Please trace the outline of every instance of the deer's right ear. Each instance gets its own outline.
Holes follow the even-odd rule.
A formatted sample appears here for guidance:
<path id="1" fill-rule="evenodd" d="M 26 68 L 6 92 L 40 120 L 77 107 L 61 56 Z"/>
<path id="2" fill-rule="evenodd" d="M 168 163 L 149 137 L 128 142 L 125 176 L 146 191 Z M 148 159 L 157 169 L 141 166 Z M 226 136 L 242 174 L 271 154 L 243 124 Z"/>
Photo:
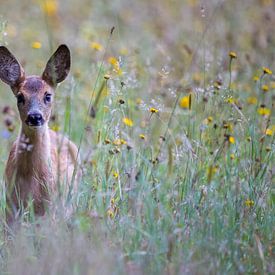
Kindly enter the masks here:
<path id="1" fill-rule="evenodd" d="M 2 46 L 0 46 L 0 79 L 11 87 L 14 92 L 15 93 L 16 93 L 16 89 L 19 84 L 24 78 L 24 71 L 21 66 L 20 64 L 12 54 L 6 47 Z"/>

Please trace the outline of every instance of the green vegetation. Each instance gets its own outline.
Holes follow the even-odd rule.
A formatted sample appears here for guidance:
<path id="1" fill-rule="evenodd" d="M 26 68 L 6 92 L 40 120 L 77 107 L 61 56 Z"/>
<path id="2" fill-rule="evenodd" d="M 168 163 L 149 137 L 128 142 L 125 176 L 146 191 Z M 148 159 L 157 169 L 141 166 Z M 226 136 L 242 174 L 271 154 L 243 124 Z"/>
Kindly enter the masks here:
<path id="1" fill-rule="evenodd" d="M 72 67 L 70 75 L 57 89 L 51 128 L 69 136 L 80 148 L 83 176 L 76 198 L 71 202 L 76 210 L 68 220 L 57 200 L 55 209 L 44 218 L 36 218 L 29 213 L 22 217 L 22 226 L 7 240 L 4 236 L 4 217 L 5 201 L 3 180 L 0 187 L 0 274 L 239 274 L 270 274 L 275 272 L 274 255 L 274 240 L 275 111 L 275 78 L 273 73 L 275 61 L 275 4 L 272 0 L 230 1 L 163 0 L 65 1 L 58 0 L 26 1 L 9 0 L 1 3 L 0 20 L 0 43 L 8 46 L 26 69 L 27 74 L 41 74 L 50 55 L 60 43 L 66 43 L 72 51 Z M 20 124 L 14 97 L 8 86 L 1 83 L 0 171 L 2 176 L 11 145 L 18 133 Z"/>

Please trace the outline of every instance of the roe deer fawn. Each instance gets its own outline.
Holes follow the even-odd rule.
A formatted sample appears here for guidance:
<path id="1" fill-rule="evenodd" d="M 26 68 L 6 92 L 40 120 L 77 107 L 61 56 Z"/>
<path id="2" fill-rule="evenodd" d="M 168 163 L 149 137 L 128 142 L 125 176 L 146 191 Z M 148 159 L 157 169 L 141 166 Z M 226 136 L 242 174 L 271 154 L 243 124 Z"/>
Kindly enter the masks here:
<path id="1" fill-rule="evenodd" d="M 8 224 L 12 224 L 21 212 L 22 208 L 26 207 L 31 198 L 34 212 L 38 216 L 43 216 L 47 205 L 50 201 L 50 196 L 51 192 L 57 193 L 58 182 L 65 184 L 65 189 L 69 191 L 72 181 L 76 184 L 73 178 L 77 160 L 77 149 L 76 145 L 66 138 L 49 129 L 48 124 L 51 112 L 55 86 L 66 78 L 70 69 L 70 51 L 66 45 L 60 45 L 56 51 L 49 60 L 41 77 L 37 76 L 26 76 L 20 64 L 5 46 L 0 46 L 0 76 L 1 80 L 9 85 L 16 98 L 21 121 L 21 129 L 18 138 L 14 143 L 10 152 L 5 171 L 6 195 L 7 206 L 6 211 L 6 219 Z"/>

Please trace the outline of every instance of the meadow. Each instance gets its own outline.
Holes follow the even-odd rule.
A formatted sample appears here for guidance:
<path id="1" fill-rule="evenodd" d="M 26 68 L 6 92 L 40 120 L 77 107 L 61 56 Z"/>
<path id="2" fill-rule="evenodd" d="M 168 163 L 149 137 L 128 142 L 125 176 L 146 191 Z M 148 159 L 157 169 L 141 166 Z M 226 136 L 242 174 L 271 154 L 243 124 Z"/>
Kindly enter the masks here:
<path id="1" fill-rule="evenodd" d="M 275 274 L 274 206 L 275 160 L 275 74 L 275 3 L 271 0 L 228 1 L 218 0 L 201 1 L 197 0 L 130 0 L 98 1 L 94 0 L 68 1 L 57 0 L 25 1 L 10 0 L 0 2 L 0 44 L 8 47 L 21 63 L 28 74 L 41 74 L 48 59 L 59 44 L 67 44 L 72 52 L 72 68 L 69 76 L 57 89 L 50 127 L 70 137 L 80 149 L 82 177 L 76 196 L 67 202 L 75 208 L 71 217 L 65 217 L 64 209 L 56 199 L 56 209 L 42 218 L 35 217 L 29 207 L 21 219 L 21 227 L 7 239 L 4 235 L 5 203 L 4 180 L 0 185 L 0 274 Z M 15 99 L 9 87 L 0 82 L 0 174 L 3 175 L 10 148 L 20 129 L 20 122 Z"/>

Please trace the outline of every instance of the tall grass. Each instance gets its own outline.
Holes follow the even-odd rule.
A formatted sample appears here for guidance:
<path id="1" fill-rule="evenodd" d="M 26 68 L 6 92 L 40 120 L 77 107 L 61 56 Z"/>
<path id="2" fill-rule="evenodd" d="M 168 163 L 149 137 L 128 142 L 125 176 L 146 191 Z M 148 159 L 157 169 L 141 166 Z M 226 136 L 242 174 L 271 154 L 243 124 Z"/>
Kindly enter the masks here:
<path id="1" fill-rule="evenodd" d="M 241 4 L 237 1 L 209 1 L 200 5 L 197 1 L 141 1 L 137 2 L 117 1 L 110 3 L 83 0 L 80 5 L 44 0 L 52 9 L 33 4 L 30 9 L 32 20 L 26 18 L 19 24 L 18 14 L 28 8 L 23 3 L 18 5 L 15 12 L 9 12 L 15 1 L 2 5 L 8 24 L 1 29 L 1 43 L 7 42 L 20 61 L 25 59 L 27 71 L 40 72 L 48 56 L 48 49 L 59 43 L 68 43 L 73 53 L 73 64 L 71 77 L 57 89 L 54 116 L 51 127 L 64 133 L 79 145 L 83 175 L 77 195 L 67 201 L 75 206 L 74 214 L 67 220 L 58 199 L 46 217 L 22 217 L 22 227 L 7 240 L 3 237 L 3 227 L 5 203 L 4 188 L 1 184 L 0 215 L 0 274 L 160 274 L 227 274 L 246 273 L 266 274 L 274 272 L 274 134 L 275 130 L 274 111 L 274 77 L 267 69 L 274 70 L 274 38 L 270 35 L 274 20 L 273 1 L 253 1 Z M 16 138 L 19 122 L 12 112 L 2 113 L 1 162 L 0 168 L 2 173 L 11 143 Z M 11 92 L 2 84 L 0 107 L 9 106 L 12 110 L 16 109 Z M 38 39 L 42 44 L 42 49 L 31 49 L 30 44 Z M 117 27 L 106 46 L 111 26 Z M 45 16 L 48 31 L 41 32 L 47 28 L 41 16 Z M 263 92 L 263 85 L 268 85 L 268 91 Z"/>

